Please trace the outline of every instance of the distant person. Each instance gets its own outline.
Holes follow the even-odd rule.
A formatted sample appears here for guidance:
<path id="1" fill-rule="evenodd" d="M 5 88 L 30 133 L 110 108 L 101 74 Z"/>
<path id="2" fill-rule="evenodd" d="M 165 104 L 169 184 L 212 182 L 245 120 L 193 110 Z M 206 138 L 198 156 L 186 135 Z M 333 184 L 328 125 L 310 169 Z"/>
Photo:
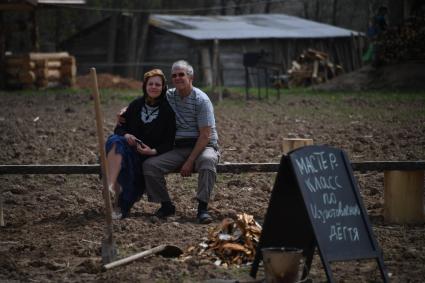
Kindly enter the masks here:
<path id="1" fill-rule="evenodd" d="M 159 69 L 154 69 L 144 74 L 143 85 L 143 96 L 133 100 L 121 115 L 124 119 L 114 128 L 114 134 L 107 139 L 106 146 L 108 166 L 109 171 L 108 182 L 109 189 L 115 191 L 117 199 L 114 210 L 113 218 L 118 219 L 127 217 L 132 207 L 142 196 L 145 190 L 145 185 L 142 170 L 142 163 L 149 158 L 171 150 L 173 146 L 175 134 L 175 115 L 166 98 L 166 81 L 163 72 Z"/>
<path id="2" fill-rule="evenodd" d="M 171 69 L 171 75 L 174 88 L 167 91 L 167 99 L 176 116 L 176 130 L 174 148 L 164 154 L 147 159 L 143 165 L 143 173 L 145 178 L 147 195 L 150 201 L 161 203 L 161 207 L 154 214 L 162 219 L 175 214 L 176 209 L 168 193 L 164 176 L 168 173 L 178 170 L 183 177 L 190 176 L 195 168 L 198 173 L 198 186 L 196 196 L 198 202 L 197 217 L 198 222 L 204 224 L 210 223 L 212 219 L 208 212 L 208 205 L 216 180 L 216 166 L 219 160 L 218 141 L 213 106 L 207 94 L 192 85 L 194 73 L 193 68 L 188 62 L 182 60 L 174 63 Z"/>
<path id="3" fill-rule="evenodd" d="M 385 31 L 388 27 L 387 20 L 388 8 L 385 6 L 380 6 L 374 18 L 373 24 L 375 28 L 376 35 L 378 35 Z"/>
<path id="4" fill-rule="evenodd" d="M 372 20 L 369 22 L 369 26 L 367 31 L 367 35 L 369 39 L 369 46 L 362 58 L 363 61 L 367 62 L 371 62 L 377 65 L 378 57 L 377 55 L 379 47 L 377 43 L 378 38 L 382 33 L 388 29 L 387 18 L 388 12 L 388 8 L 385 6 L 380 6 L 377 11 Z"/>

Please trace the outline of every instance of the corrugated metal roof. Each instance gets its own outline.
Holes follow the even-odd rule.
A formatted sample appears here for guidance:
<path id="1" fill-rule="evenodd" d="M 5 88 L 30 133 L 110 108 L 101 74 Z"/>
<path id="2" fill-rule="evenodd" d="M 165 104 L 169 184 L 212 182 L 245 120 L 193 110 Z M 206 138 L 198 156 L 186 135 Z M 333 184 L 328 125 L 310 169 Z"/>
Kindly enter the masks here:
<path id="1" fill-rule="evenodd" d="M 71 5 L 79 4 L 79 5 L 87 3 L 86 2 L 86 0 L 39 0 L 35 2 L 38 2 L 40 4 L 65 4 L 63 5 L 73 4 Z"/>
<path id="2" fill-rule="evenodd" d="M 230 16 L 195 16 L 155 14 L 150 16 L 150 24 L 157 27 L 182 36 L 197 40 L 204 40 L 219 39 L 223 40 L 230 39 L 274 38 L 317 38 L 340 37 L 347 37 L 353 34 L 357 35 L 362 34 L 356 31 L 316 22 L 293 16 L 282 14 L 257 14 Z"/>

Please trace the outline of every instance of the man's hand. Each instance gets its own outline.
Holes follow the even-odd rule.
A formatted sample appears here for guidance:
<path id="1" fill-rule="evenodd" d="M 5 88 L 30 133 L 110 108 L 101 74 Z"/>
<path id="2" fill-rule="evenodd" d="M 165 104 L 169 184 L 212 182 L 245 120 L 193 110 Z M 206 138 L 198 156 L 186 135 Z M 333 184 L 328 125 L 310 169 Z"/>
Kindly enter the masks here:
<path id="1" fill-rule="evenodd" d="M 193 171 L 194 166 L 194 162 L 187 160 L 183 165 L 180 170 L 180 172 L 181 176 L 186 177 L 192 176 L 191 175 Z"/>
<path id="2" fill-rule="evenodd" d="M 124 125 L 126 121 L 125 119 L 122 115 L 126 112 L 127 108 L 128 107 L 125 107 L 121 109 L 116 115 L 117 120 L 117 124 L 121 126 L 123 123 Z"/>
<path id="3" fill-rule="evenodd" d="M 191 176 L 192 172 L 193 172 L 195 160 L 197 159 L 199 155 L 205 148 L 209 141 L 209 137 L 211 132 L 211 128 L 207 126 L 208 127 L 203 127 L 199 129 L 200 133 L 200 134 L 196 143 L 191 153 L 186 161 L 183 165 L 180 171 L 181 176 L 186 177 Z"/>

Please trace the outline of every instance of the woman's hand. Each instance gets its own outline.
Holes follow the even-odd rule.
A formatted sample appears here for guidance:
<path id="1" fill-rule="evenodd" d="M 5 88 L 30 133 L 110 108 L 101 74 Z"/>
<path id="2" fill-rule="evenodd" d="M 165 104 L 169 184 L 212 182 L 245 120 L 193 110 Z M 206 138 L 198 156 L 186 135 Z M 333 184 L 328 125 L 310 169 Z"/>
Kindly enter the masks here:
<path id="1" fill-rule="evenodd" d="M 143 144 L 137 144 L 137 150 L 140 154 L 145 155 L 150 155 L 148 156 L 156 155 L 157 153 L 156 149 L 153 149 L 148 146 L 147 145 L 142 143 Z"/>
<path id="2" fill-rule="evenodd" d="M 130 146 L 136 146 L 137 144 L 136 140 L 138 139 L 134 136 L 135 135 L 129 134 L 128 133 L 124 135 L 125 138 L 127 142 Z"/>
<path id="3" fill-rule="evenodd" d="M 126 112 L 127 108 L 128 107 L 125 107 L 121 109 L 116 115 L 117 125 L 120 125 L 125 124 L 126 120 L 125 119 L 122 115 Z"/>

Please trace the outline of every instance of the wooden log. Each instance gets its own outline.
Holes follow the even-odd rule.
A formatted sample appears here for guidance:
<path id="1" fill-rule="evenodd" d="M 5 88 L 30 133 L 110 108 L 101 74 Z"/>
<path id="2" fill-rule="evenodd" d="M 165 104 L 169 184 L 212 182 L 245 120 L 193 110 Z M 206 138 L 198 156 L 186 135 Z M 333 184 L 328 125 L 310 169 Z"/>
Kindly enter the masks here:
<path id="1" fill-rule="evenodd" d="M 313 145 L 313 139 L 297 138 L 285 138 L 283 139 L 282 148 L 283 154 L 286 154 L 291 151 L 297 148 L 309 145 Z"/>
<path id="2" fill-rule="evenodd" d="M 34 72 L 32 71 L 20 71 L 18 77 L 20 82 L 24 84 L 32 84 L 36 81 L 36 77 Z"/>
<path id="3" fill-rule="evenodd" d="M 35 64 L 36 68 L 47 68 L 48 64 L 48 60 L 46 59 L 39 59 L 31 61 Z"/>
<path id="4" fill-rule="evenodd" d="M 60 69 L 61 75 L 64 77 L 75 77 L 76 75 L 77 70 L 76 69 L 76 65 L 63 65 Z"/>
<path id="5" fill-rule="evenodd" d="M 9 57 L 7 56 L 5 61 L 7 66 L 13 67 L 22 66 L 24 64 L 25 60 L 23 57 Z"/>
<path id="6" fill-rule="evenodd" d="M 21 68 L 17 67 L 11 67 L 7 66 L 5 70 L 6 74 L 13 77 L 18 77 L 19 73 L 21 70 Z"/>
<path id="7" fill-rule="evenodd" d="M 47 68 L 36 68 L 35 71 L 34 70 L 37 80 L 37 81 L 47 79 L 49 73 Z"/>
<path id="8" fill-rule="evenodd" d="M 74 87 L 76 84 L 76 73 L 77 75 L 76 61 L 74 56 L 68 56 L 70 57 L 63 58 L 61 59 L 61 63 L 62 65 L 60 69 L 62 78 L 61 81 L 63 85 L 68 85 L 66 86 Z"/>
<path id="9" fill-rule="evenodd" d="M 62 65 L 61 61 L 60 60 L 52 59 L 54 60 L 44 59 L 35 59 L 37 60 L 33 60 L 30 62 L 34 62 L 37 68 L 43 68 L 45 67 L 51 69 L 60 69 Z"/>
<path id="10" fill-rule="evenodd" d="M 51 60 L 60 60 L 64 58 L 69 57 L 69 53 L 67 52 L 46 53 L 38 53 L 32 52 L 28 54 L 28 58 L 33 61 L 36 60 L 44 59 Z"/>
<path id="11" fill-rule="evenodd" d="M 70 56 L 66 57 L 60 59 L 62 65 L 75 65 L 76 63 L 75 57 L 73 56 Z"/>
<path id="12" fill-rule="evenodd" d="M 52 69 L 48 69 L 47 76 L 47 80 L 50 81 L 57 81 L 61 78 L 61 74 L 60 70 Z"/>
<path id="13" fill-rule="evenodd" d="M 14 68 L 18 68 L 28 70 L 34 69 L 35 67 L 35 63 L 31 61 L 27 58 L 21 57 L 23 58 L 10 58 L 6 59 L 6 66 Z"/>
<path id="14" fill-rule="evenodd" d="M 424 188 L 424 170 L 408 171 L 395 171 L 384 171 L 384 218 L 386 222 L 402 224 L 420 224 L 424 223 L 424 198 L 423 194 Z"/>
<path id="15" fill-rule="evenodd" d="M 47 63 L 47 67 L 50 69 L 60 69 L 62 65 L 61 61 L 57 60 L 48 60 Z"/>

